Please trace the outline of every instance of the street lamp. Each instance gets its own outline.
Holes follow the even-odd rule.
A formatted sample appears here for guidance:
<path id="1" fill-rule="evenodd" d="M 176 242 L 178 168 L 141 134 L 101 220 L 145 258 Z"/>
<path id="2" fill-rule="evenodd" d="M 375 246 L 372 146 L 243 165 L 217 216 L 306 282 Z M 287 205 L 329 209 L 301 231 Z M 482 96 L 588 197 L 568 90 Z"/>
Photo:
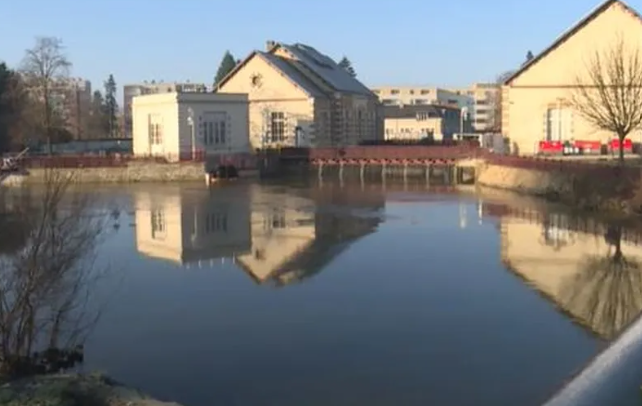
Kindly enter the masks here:
<path id="1" fill-rule="evenodd" d="M 464 129 L 464 120 L 468 113 L 468 108 L 466 107 L 462 107 L 460 111 L 460 138 L 463 139 Z"/>
<path id="2" fill-rule="evenodd" d="M 195 160 L 196 150 L 195 124 L 194 121 L 194 112 L 193 110 L 190 106 L 188 109 L 188 119 L 187 117 L 188 124 L 190 128 L 191 142 L 191 152 L 192 160 Z"/>

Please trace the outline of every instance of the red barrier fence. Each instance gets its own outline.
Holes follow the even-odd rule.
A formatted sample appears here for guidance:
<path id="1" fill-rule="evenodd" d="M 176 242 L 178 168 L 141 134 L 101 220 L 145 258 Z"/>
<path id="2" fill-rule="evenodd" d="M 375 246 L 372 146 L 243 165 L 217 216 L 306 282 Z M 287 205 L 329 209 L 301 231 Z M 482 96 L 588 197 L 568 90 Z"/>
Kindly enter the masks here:
<path id="1" fill-rule="evenodd" d="M 619 152 L 620 143 L 618 138 L 610 140 L 606 145 L 599 141 L 576 140 L 568 141 L 539 141 L 537 144 L 537 153 L 543 155 L 560 155 L 569 154 L 567 155 L 579 154 L 588 155 L 614 153 Z M 633 153 L 633 142 L 628 138 L 624 140 L 623 149 L 625 154 L 629 154 Z"/>
<path id="2" fill-rule="evenodd" d="M 289 159 L 363 159 L 456 159 L 471 158 L 479 155 L 482 151 L 478 146 L 462 145 L 456 146 L 350 146 L 342 148 L 331 147 L 323 148 L 282 148 L 279 153 L 282 158 Z"/>

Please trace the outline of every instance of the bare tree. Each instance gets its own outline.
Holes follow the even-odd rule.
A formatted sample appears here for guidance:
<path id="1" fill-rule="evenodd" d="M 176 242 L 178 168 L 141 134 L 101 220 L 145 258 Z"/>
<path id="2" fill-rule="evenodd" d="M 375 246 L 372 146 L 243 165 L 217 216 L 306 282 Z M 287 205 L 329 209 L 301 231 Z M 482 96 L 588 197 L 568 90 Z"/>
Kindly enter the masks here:
<path id="1" fill-rule="evenodd" d="M 91 213 L 89 196 L 70 193 L 72 179 L 65 177 L 59 172 L 52 170 L 47 173 L 48 180 L 45 189 L 34 204 L 19 215 L 23 223 L 23 237 L 18 247 L 14 247 L 13 252 L 0 254 L 0 375 L 17 376 L 48 372 L 73 365 L 74 361 L 81 360 L 84 335 L 96 319 L 86 307 L 90 284 L 99 275 L 93 266 L 94 253 L 102 230 L 102 218 Z"/>
<path id="2" fill-rule="evenodd" d="M 570 99 L 572 107 L 594 128 L 616 134 L 619 140 L 619 155 L 620 163 L 624 163 L 624 140 L 631 132 L 642 128 L 642 58 L 638 47 L 628 47 L 620 36 L 611 47 L 601 51 L 596 51 L 588 62 L 586 71 L 577 75 Z"/>
<path id="3" fill-rule="evenodd" d="M 54 125 L 54 93 L 56 82 L 67 77 L 72 64 L 68 59 L 64 51 L 64 47 L 61 39 L 50 37 L 38 37 L 33 48 L 26 50 L 22 63 L 21 69 L 25 76 L 27 83 L 32 91 L 32 96 L 41 103 L 40 114 L 42 122 L 42 128 L 47 141 L 48 150 L 51 154 L 51 141 L 54 130 L 58 127 Z"/>

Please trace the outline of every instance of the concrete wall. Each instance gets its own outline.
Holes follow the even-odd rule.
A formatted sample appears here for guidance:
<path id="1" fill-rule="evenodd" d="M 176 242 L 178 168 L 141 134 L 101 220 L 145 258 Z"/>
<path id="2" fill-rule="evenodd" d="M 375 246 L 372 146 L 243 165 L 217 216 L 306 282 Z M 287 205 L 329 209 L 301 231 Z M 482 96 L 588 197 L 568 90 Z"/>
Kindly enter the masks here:
<path id="1" fill-rule="evenodd" d="M 125 167 L 88 168 L 76 169 L 56 169 L 56 170 L 74 177 L 75 180 L 82 183 L 119 183 L 152 182 L 195 181 L 200 181 L 204 182 L 204 163 L 194 163 L 171 164 L 139 163 L 132 163 Z M 27 184 L 40 184 L 44 183 L 46 178 L 44 169 L 30 169 L 28 175 L 22 177 Z"/>
<path id="2" fill-rule="evenodd" d="M 576 174 L 563 169 L 551 171 L 520 168 L 482 163 L 477 166 L 477 184 L 481 186 L 512 191 L 529 195 L 544 197 L 549 200 L 562 203 L 581 210 L 594 211 L 613 214 L 632 214 L 639 213 L 642 208 L 640 204 L 639 179 L 631 179 L 610 174 L 594 172 L 586 172 L 586 174 Z"/>

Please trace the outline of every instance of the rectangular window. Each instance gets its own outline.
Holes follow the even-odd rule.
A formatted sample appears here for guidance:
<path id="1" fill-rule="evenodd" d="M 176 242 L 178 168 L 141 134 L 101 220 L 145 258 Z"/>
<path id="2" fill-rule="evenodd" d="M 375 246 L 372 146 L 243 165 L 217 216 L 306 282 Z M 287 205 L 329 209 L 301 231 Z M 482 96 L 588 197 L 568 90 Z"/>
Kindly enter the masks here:
<path id="1" fill-rule="evenodd" d="M 228 137 L 227 132 L 227 113 L 206 113 L 204 116 L 204 120 L 203 128 L 204 132 L 203 136 L 204 144 L 210 146 L 221 146 L 225 145 Z"/>
<path id="2" fill-rule="evenodd" d="M 546 130 L 547 134 L 546 139 L 549 141 L 564 141 L 572 139 L 572 113 L 570 109 L 564 108 L 552 108 L 547 111 L 547 128 Z"/>
<path id="3" fill-rule="evenodd" d="M 153 239 L 164 239 L 166 235 L 167 230 L 165 218 L 163 210 L 152 210 L 151 215 L 151 235 Z"/>
<path id="4" fill-rule="evenodd" d="M 206 217 L 205 228 L 206 233 L 210 234 L 215 233 L 223 233 L 227 232 L 228 228 L 228 219 L 226 214 L 222 213 L 209 213 Z"/>
<path id="5" fill-rule="evenodd" d="M 271 213 L 267 213 L 264 217 L 264 230 L 268 231 L 275 229 L 283 229 L 287 227 L 285 215 L 283 211 L 275 209 Z"/>
<path id="6" fill-rule="evenodd" d="M 161 119 L 162 118 L 150 115 L 148 118 L 148 137 L 150 145 L 161 145 L 163 142 L 163 128 L 161 123 Z"/>
<path id="7" fill-rule="evenodd" d="M 281 112 L 271 112 L 271 137 L 270 141 L 274 143 L 283 142 L 285 141 L 285 134 L 286 130 L 285 121 L 285 113 Z"/>

